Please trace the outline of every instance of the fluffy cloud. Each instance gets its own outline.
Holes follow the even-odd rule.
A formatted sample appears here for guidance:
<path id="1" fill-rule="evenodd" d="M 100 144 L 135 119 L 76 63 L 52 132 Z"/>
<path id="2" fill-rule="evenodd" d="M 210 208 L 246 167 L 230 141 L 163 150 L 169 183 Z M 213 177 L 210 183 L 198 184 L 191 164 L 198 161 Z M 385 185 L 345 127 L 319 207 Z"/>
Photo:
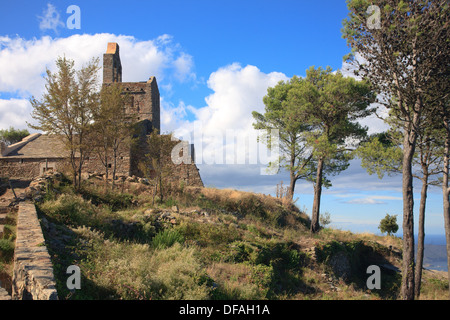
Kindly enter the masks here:
<path id="1" fill-rule="evenodd" d="M 48 36 L 37 39 L 28 40 L 19 37 L 13 38 L 5 36 L 0 38 L 0 93 L 3 93 L 0 102 L 2 106 L 8 106 L 10 111 L 17 109 L 26 114 L 31 113 L 31 104 L 25 104 L 23 99 L 27 100 L 31 96 L 40 97 L 44 91 L 45 81 L 44 77 L 46 69 L 55 70 L 55 61 L 60 55 L 75 60 L 75 68 L 80 67 L 94 57 L 98 57 L 102 62 L 102 56 L 105 51 L 108 42 L 119 42 L 123 72 L 123 81 L 145 81 L 151 76 L 156 76 L 159 83 L 184 80 L 194 77 L 193 69 L 194 65 L 192 57 L 182 51 L 181 46 L 175 43 L 170 35 L 163 35 L 153 40 L 141 41 L 131 36 L 117 35 L 104 33 L 91 35 L 86 34 L 54 39 Z M 13 123 L 16 112 L 5 112 L 0 119 L 0 127 L 6 127 Z M 4 99 L 5 93 L 15 99 Z M 98 77 L 101 79 L 101 72 Z"/>
<path id="2" fill-rule="evenodd" d="M 0 128 L 5 129 L 11 126 L 17 129 L 28 129 L 26 122 L 31 122 L 30 110 L 31 106 L 28 100 L 24 99 L 16 99 L 4 100 L 0 99 Z"/>
<path id="3" fill-rule="evenodd" d="M 162 124 L 168 128 L 174 129 L 175 136 L 189 141 L 195 145 L 196 159 L 205 183 L 219 187 L 230 187 L 267 193 L 273 191 L 274 186 L 280 177 L 261 174 L 261 170 L 266 167 L 262 157 L 270 155 L 262 144 L 255 147 L 258 134 L 252 127 L 253 120 L 252 111 L 264 112 L 263 98 L 268 88 L 275 85 L 282 80 L 287 80 L 287 76 L 279 72 L 265 73 L 260 71 L 256 66 L 248 65 L 244 67 L 237 63 L 233 63 L 219 69 L 211 74 L 207 82 L 208 87 L 214 92 L 205 98 L 206 105 L 198 109 L 180 102 L 177 106 L 162 101 Z M 194 121 L 187 121 L 181 117 L 192 113 Z"/>
<path id="4" fill-rule="evenodd" d="M 263 96 L 267 93 L 267 88 L 287 78 L 284 74 L 275 72 L 267 74 L 260 71 L 257 67 L 249 65 L 244 67 L 235 63 L 219 69 L 211 74 L 207 82 L 208 87 L 214 92 L 205 98 L 206 106 L 197 109 L 190 107 L 189 111 L 194 114 L 196 121 L 190 123 L 186 126 L 175 131 L 176 135 L 194 142 L 197 150 L 202 150 L 200 156 L 204 159 L 217 160 L 213 163 L 235 163 L 233 159 L 224 159 L 225 155 L 234 156 L 238 154 L 247 153 L 244 158 L 248 158 L 248 148 L 244 150 L 244 145 L 237 146 L 237 138 L 250 138 L 257 135 L 252 126 L 253 121 L 252 111 L 264 112 Z M 227 152 L 227 148 L 233 148 L 234 152 Z"/>
<path id="5" fill-rule="evenodd" d="M 86 34 L 54 39 L 48 36 L 37 39 L 28 40 L 21 38 L 0 37 L 0 68 L 2 72 L 0 79 L 0 92 L 14 92 L 25 95 L 38 95 L 42 93 L 44 86 L 44 76 L 46 68 L 54 70 L 56 57 L 63 56 L 75 60 L 76 68 L 87 62 L 93 57 L 97 57 L 101 60 L 108 42 L 119 42 L 123 69 L 123 81 L 143 81 L 154 75 L 160 81 L 171 74 L 165 70 L 176 69 L 176 77 L 185 77 L 192 73 L 193 62 L 181 64 L 180 60 L 189 60 L 188 55 L 180 50 L 178 45 L 174 43 L 172 37 L 168 35 L 164 35 L 152 40 L 140 41 L 131 36 L 117 35 L 105 33 L 92 35 Z"/>

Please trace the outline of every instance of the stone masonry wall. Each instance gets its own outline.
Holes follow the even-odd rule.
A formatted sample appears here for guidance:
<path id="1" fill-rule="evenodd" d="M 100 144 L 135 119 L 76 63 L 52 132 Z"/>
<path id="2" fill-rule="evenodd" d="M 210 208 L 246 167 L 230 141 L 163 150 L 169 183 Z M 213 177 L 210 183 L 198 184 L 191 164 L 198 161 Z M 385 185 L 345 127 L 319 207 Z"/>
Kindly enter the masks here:
<path id="1" fill-rule="evenodd" d="M 167 180 L 179 186 L 182 184 L 185 186 L 203 187 L 204 185 L 200 175 L 199 170 L 194 163 L 186 164 L 183 163 L 178 165 L 171 164 L 172 170 L 171 168 L 171 173 Z"/>
<path id="2" fill-rule="evenodd" d="M 160 97 L 155 77 L 151 77 L 147 82 L 125 82 L 121 83 L 124 94 L 128 95 L 129 101 L 126 106 L 126 112 L 129 114 L 133 114 L 137 117 L 136 121 L 150 120 L 153 127 L 160 131 Z"/>
<path id="3" fill-rule="evenodd" d="M 87 159 L 83 167 L 83 172 L 88 174 L 103 173 L 105 172 L 105 167 L 102 162 L 98 157 L 94 156 Z M 130 159 L 129 154 L 122 153 L 124 154 L 119 154 L 116 159 L 116 176 L 128 176 L 130 173 Z M 108 162 L 110 166 L 108 170 L 110 178 L 112 176 L 113 165 L 112 162 L 114 161 L 113 157 L 109 157 Z"/>
<path id="4" fill-rule="evenodd" d="M 32 180 L 42 175 L 46 171 L 63 172 L 70 170 L 70 165 L 67 159 L 0 159 L 0 177 L 8 177 L 12 179 Z M 128 176 L 130 172 L 130 159 L 129 152 L 124 151 L 119 154 L 116 160 L 117 164 L 116 173 L 117 175 Z M 100 159 L 94 155 L 85 161 L 83 168 L 83 172 L 88 173 L 103 173 L 105 168 Z M 109 160 L 111 164 L 113 160 L 111 156 Z M 112 175 L 112 168 L 108 170 Z"/>
<path id="5" fill-rule="evenodd" d="M 26 161 L 22 162 L 18 159 L 16 160 L 8 161 L 4 160 L 0 160 L 0 176 L 2 176 L 20 179 L 31 179 L 39 174 L 39 162 L 31 161 Z"/>
<path id="6" fill-rule="evenodd" d="M 50 256 L 47 250 L 35 207 L 33 203 L 22 202 L 19 206 L 17 222 L 17 233 L 14 260 L 12 298 L 15 300 L 56 300 L 58 299 L 52 265 Z"/>

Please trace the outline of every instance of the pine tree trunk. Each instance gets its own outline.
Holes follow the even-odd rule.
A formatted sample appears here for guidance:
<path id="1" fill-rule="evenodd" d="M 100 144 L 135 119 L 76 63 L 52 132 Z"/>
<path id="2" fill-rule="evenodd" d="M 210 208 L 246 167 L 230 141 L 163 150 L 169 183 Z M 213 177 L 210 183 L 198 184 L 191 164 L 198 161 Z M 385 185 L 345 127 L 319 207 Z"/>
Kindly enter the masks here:
<path id="1" fill-rule="evenodd" d="M 417 253 L 415 275 L 415 295 L 418 299 L 420 295 L 422 272 L 423 266 L 424 250 L 425 228 L 425 215 L 426 203 L 428 184 L 428 174 L 425 170 L 428 170 L 424 168 L 424 173 L 422 180 L 421 199 L 420 198 L 419 218 L 418 235 L 417 244 Z"/>
<path id="2" fill-rule="evenodd" d="M 288 191 L 288 196 L 289 200 L 293 201 L 295 186 L 296 181 L 295 176 L 295 172 L 294 168 L 295 164 L 295 149 L 293 150 L 291 150 L 290 169 L 290 183 Z"/>
<path id="3" fill-rule="evenodd" d="M 288 196 L 289 200 L 293 201 L 294 192 L 295 188 L 296 179 L 295 178 L 295 173 L 293 172 L 291 172 L 290 177 L 290 183 L 287 196 Z"/>
<path id="4" fill-rule="evenodd" d="M 414 232 L 413 209 L 414 207 L 413 190 L 412 162 L 415 150 L 416 133 L 408 128 L 406 128 L 404 137 L 403 148 L 402 182 L 403 204 L 403 254 L 402 277 L 401 294 L 403 300 L 414 300 L 414 262 Z"/>
<path id="5" fill-rule="evenodd" d="M 320 227 L 319 222 L 320 204 L 322 188 L 323 165 L 323 159 L 319 158 L 318 162 L 317 171 L 316 182 L 314 190 L 314 199 L 312 212 L 311 227 L 310 229 L 311 233 L 315 233 L 319 231 Z"/>
<path id="6" fill-rule="evenodd" d="M 448 126 L 450 122 L 446 119 L 444 122 L 446 126 L 447 130 L 447 135 L 444 146 L 444 167 L 442 189 L 443 187 L 443 206 L 444 222 L 446 239 L 447 257 L 448 272 L 449 290 L 449 299 L 450 297 L 450 203 L 449 176 L 448 178 L 449 172 L 449 163 L 450 141 L 450 132 Z"/>

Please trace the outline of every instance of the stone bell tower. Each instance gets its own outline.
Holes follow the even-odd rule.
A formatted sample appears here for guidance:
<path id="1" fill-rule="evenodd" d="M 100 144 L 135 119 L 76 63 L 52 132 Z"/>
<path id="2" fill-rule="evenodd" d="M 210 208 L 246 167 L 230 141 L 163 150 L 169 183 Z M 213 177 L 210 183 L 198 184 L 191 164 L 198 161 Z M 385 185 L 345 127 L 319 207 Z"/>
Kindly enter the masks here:
<path id="1" fill-rule="evenodd" d="M 135 115 L 138 122 L 144 122 L 148 132 L 154 128 L 160 131 L 160 96 L 157 82 L 154 76 L 149 77 L 148 81 L 136 82 L 122 82 L 122 67 L 119 52 L 119 45 L 116 43 L 108 43 L 106 52 L 103 56 L 103 85 L 106 85 L 114 83 L 120 83 L 123 89 L 123 93 L 128 95 L 129 99 L 129 103 L 125 106 L 127 113 Z"/>

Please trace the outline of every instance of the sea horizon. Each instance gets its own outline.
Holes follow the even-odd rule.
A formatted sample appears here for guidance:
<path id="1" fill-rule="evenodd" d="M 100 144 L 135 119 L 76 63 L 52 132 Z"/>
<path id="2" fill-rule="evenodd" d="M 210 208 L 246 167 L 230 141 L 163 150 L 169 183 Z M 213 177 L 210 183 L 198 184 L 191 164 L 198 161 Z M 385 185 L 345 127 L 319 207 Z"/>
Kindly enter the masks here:
<path id="1" fill-rule="evenodd" d="M 446 239 L 445 234 L 425 234 L 425 238 L 424 243 L 425 243 L 424 254 L 424 268 L 429 269 L 448 272 L 447 260 Z M 417 254 L 417 243 L 418 235 L 414 235 L 415 239 L 415 254 Z"/>

